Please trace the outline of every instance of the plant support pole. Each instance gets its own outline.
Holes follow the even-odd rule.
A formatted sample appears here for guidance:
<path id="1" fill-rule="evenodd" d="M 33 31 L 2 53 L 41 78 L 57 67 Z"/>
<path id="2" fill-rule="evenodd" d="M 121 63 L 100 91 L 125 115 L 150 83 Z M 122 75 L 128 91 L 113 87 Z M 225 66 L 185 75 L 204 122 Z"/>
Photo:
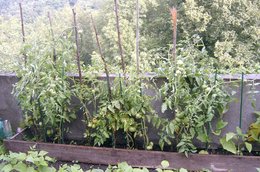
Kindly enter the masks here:
<path id="1" fill-rule="evenodd" d="M 118 43 L 121 59 L 121 64 L 124 76 L 124 78 L 126 74 L 125 71 L 125 60 L 123 54 L 123 50 L 122 46 L 121 35 L 119 23 L 118 8 L 118 4 L 117 0 L 114 0 L 115 10 L 116 20 L 116 24 L 118 39 Z"/>
<path id="2" fill-rule="evenodd" d="M 177 12 L 176 7 L 175 9 L 174 7 L 170 9 L 172 17 L 173 34 L 173 48 L 172 52 L 173 60 L 176 66 L 176 47 L 177 31 Z"/>
<path id="3" fill-rule="evenodd" d="M 23 14 L 22 5 L 23 4 L 19 3 L 20 14 L 21 22 L 22 35 L 22 39 L 23 45 L 25 42 L 25 34 L 24 25 Z M 27 58 L 25 54 L 23 54 L 24 56 L 25 64 L 25 66 L 27 62 Z"/>
<path id="4" fill-rule="evenodd" d="M 137 71 L 138 76 L 140 72 L 140 64 L 139 49 L 140 33 L 139 22 L 139 12 L 140 14 L 139 5 L 139 0 L 136 0 L 136 55 Z"/>
<path id="5" fill-rule="evenodd" d="M 108 69 L 107 64 L 104 57 L 103 52 L 101 48 L 101 44 L 100 44 L 97 31 L 94 21 L 92 14 L 91 15 L 91 19 L 93 27 L 95 34 L 96 40 L 98 47 L 101 58 L 103 62 L 106 76 L 107 82 L 108 91 L 109 95 L 109 99 L 112 100 L 112 94 L 111 90 L 110 81 Z"/>
<path id="6" fill-rule="evenodd" d="M 82 83 L 82 76 L 80 62 L 79 48 L 78 39 L 78 33 L 77 24 L 76 17 L 76 13 L 73 7 L 72 9 L 73 14 L 74 26 L 75 35 L 76 49 L 77 64 L 78 68 L 79 76 L 80 83 Z"/>
<path id="7" fill-rule="evenodd" d="M 56 62 L 56 58 L 57 58 L 55 46 L 54 34 L 52 24 L 51 15 L 50 17 L 50 12 L 48 12 L 48 16 L 50 27 L 51 34 L 53 43 L 53 60 L 55 64 Z"/>
<path id="8" fill-rule="evenodd" d="M 242 128 L 242 121 L 243 107 L 243 97 L 244 83 L 244 73 L 242 73 L 241 78 L 241 86 L 240 101 L 240 113 L 239 126 L 241 130 Z"/>

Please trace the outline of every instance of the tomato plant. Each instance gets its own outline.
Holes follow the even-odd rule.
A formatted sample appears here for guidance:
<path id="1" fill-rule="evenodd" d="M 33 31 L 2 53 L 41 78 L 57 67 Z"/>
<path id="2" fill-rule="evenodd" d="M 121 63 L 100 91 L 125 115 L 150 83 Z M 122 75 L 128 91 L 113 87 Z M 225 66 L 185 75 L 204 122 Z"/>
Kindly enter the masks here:
<path id="1" fill-rule="evenodd" d="M 167 59 L 165 61 L 161 66 L 159 71 L 161 75 L 165 77 L 166 80 L 160 89 L 160 92 L 163 102 L 161 109 L 163 113 L 167 110 L 171 111 L 173 115 L 171 119 L 166 119 L 156 116 L 149 117 L 149 119 L 156 128 L 160 129 L 159 132 L 160 139 L 159 144 L 162 150 L 165 143 L 171 145 L 174 138 L 177 143 L 177 148 L 179 152 L 195 152 L 196 148 L 193 143 L 195 138 L 204 143 L 210 143 L 212 139 L 208 136 L 211 131 L 219 136 L 221 129 L 228 124 L 222 120 L 223 114 L 227 109 L 227 106 L 230 100 L 229 94 L 224 88 L 224 81 L 216 76 L 212 75 L 212 67 L 199 64 L 194 60 L 205 56 L 205 52 L 199 50 L 192 45 L 186 45 L 181 50 L 176 62 L 175 63 Z M 212 121 L 214 118 L 218 121 L 216 126 L 212 126 Z"/>
<path id="2" fill-rule="evenodd" d="M 64 73 L 70 69 L 70 65 L 67 65 L 71 62 L 70 55 L 72 52 L 72 45 L 67 41 L 62 38 L 57 41 L 56 45 L 57 53 L 55 63 L 52 59 L 53 51 L 52 44 L 48 42 L 38 43 L 34 45 L 27 45 L 24 54 L 26 54 L 28 61 L 27 65 L 17 71 L 17 74 L 20 79 L 15 85 L 13 93 L 18 99 L 24 113 L 24 119 L 23 126 L 31 129 L 33 135 L 35 140 L 54 141 L 63 142 L 63 134 L 65 130 L 64 123 L 72 121 L 71 120 L 76 117 L 69 107 L 71 97 L 70 84 L 67 79 L 69 78 Z"/>
<path id="3" fill-rule="evenodd" d="M 105 84 L 104 82 L 100 82 L 100 90 L 103 90 L 99 97 L 99 101 L 98 112 L 88 123 L 88 128 L 85 134 L 86 137 L 90 137 L 94 139 L 94 145 L 101 145 L 105 143 L 109 138 L 113 137 L 113 146 L 116 146 L 116 136 L 119 131 L 121 131 L 124 133 L 127 143 L 127 147 L 134 147 L 134 138 L 139 137 L 143 138 L 145 147 L 151 146 L 147 135 L 146 116 L 154 112 L 150 104 L 150 97 L 146 95 L 142 94 L 142 88 L 146 84 L 142 84 L 140 80 L 136 78 L 129 78 L 125 81 L 120 77 L 113 80 L 112 91 L 112 100 L 109 100 L 108 97 Z"/>

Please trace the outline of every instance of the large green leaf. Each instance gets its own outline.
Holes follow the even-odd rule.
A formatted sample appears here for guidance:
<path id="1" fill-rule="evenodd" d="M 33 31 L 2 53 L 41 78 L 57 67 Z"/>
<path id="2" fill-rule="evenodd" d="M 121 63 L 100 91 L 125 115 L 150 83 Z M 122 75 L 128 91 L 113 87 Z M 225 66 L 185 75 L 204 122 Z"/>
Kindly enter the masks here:
<path id="1" fill-rule="evenodd" d="M 226 134 L 226 141 L 228 142 L 236 136 L 236 134 L 231 132 L 230 132 Z"/>
<path id="2" fill-rule="evenodd" d="M 234 142 L 231 140 L 227 141 L 226 138 L 227 137 L 224 137 L 220 139 L 220 142 L 224 149 L 234 154 L 238 153 L 237 152 L 236 146 Z"/>
<path id="3" fill-rule="evenodd" d="M 249 153 L 250 152 L 252 151 L 252 144 L 251 144 L 247 142 L 245 142 L 245 145 Z"/>

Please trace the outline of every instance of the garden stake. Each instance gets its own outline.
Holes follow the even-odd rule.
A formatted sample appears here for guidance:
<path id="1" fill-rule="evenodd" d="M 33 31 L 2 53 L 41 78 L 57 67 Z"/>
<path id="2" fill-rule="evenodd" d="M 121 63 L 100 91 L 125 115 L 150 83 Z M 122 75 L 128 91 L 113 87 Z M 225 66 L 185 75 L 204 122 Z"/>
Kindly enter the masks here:
<path id="1" fill-rule="evenodd" d="M 123 92 L 122 87 L 122 80 L 120 72 L 119 74 L 120 86 L 120 93 L 122 97 L 122 90 Z"/>
<path id="2" fill-rule="evenodd" d="M 123 71 L 124 77 L 126 77 L 125 68 L 125 60 L 123 55 L 123 51 L 121 39 L 121 35 L 119 23 L 118 8 L 118 4 L 117 0 L 114 0 L 115 11 L 116 19 L 116 24 L 118 39 L 118 43 L 121 59 L 121 66 Z"/>
<path id="3" fill-rule="evenodd" d="M 173 59 L 172 60 L 174 63 L 175 68 L 174 73 L 176 73 L 177 66 L 176 53 L 176 46 L 177 30 L 177 12 L 176 7 L 175 9 L 174 7 L 170 9 L 171 15 L 172 15 L 172 19 L 173 35 L 173 45 L 172 54 L 173 58 L 172 56 Z M 178 84 L 176 80 L 175 80 L 174 84 L 174 88 L 177 93 L 177 84 Z"/>
<path id="4" fill-rule="evenodd" d="M 52 24 L 51 15 L 50 17 L 50 12 L 48 12 L 48 16 L 50 27 L 51 34 L 53 43 L 53 60 L 55 64 L 56 62 L 56 58 L 57 58 L 55 46 L 54 34 Z"/>
<path id="5" fill-rule="evenodd" d="M 61 134 L 61 143 L 64 143 L 64 120 L 62 117 L 60 124 L 60 129 L 61 131 L 60 130 Z M 64 57 L 62 56 L 63 63 L 62 64 L 62 77 L 63 91 L 65 92 L 64 82 L 65 70 L 64 63 L 65 65 L 64 61 Z M 62 111 L 64 114 L 64 103 L 62 107 Z"/>
<path id="6" fill-rule="evenodd" d="M 243 97 L 244 83 L 244 73 L 242 72 L 241 78 L 242 76 L 241 83 L 241 87 L 240 102 L 240 113 L 239 126 L 241 130 L 242 128 L 242 120 L 243 106 Z"/>
<path id="7" fill-rule="evenodd" d="M 140 36 L 139 21 L 139 11 L 140 13 L 139 8 L 139 0 L 136 0 L 136 14 L 137 12 L 136 19 L 136 55 L 137 71 L 138 76 L 140 72 L 140 68 L 139 64 L 140 66 L 139 51 L 139 40 L 140 42 L 139 38 Z"/>
<path id="8" fill-rule="evenodd" d="M 173 60 L 176 66 L 176 47 L 177 31 L 177 12 L 176 8 L 172 7 L 174 8 L 171 8 L 170 10 L 172 17 L 173 34 L 173 48 L 172 52 Z"/>
<path id="9" fill-rule="evenodd" d="M 214 80 L 214 85 L 216 85 L 217 78 L 218 72 L 217 68 L 215 71 Z M 210 122 L 208 122 L 206 128 L 207 129 L 207 133 L 211 132 L 210 131 L 211 126 Z M 209 147 L 209 143 L 207 140 L 206 145 L 206 146 L 207 151 Z"/>
<path id="10" fill-rule="evenodd" d="M 99 40 L 97 31 L 94 21 L 92 14 L 91 15 L 91 19 L 93 27 L 95 34 L 96 40 L 98 47 L 101 58 L 103 62 L 106 76 L 107 82 L 108 91 L 109 95 L 109 99 L 112 100 L 112 94 L 111 90 L 110 81 L 108 69 L 107 64 L 104 57 L 101 47 Z"/>
<path id="11" fill-rule="evenodd" d="M 80 63 L 79 47 L 78 42 L 78 33 L 77 24 L 76 17 L 76 13 L 73 7 L 72 9 L 74 24 L 75 37 L 76 47 L 76 51 L 77 63 L 79 75 L 80 84 L 82 84 L 82 77 Z"/>
<path id="12" fill-rule="evenodd" d="M 22 39 L 23 45 L 25 42 L 25 36 L 24 25 L 23 14 L 22 5 L 23 4 L 19 3 L 20 14 L 21 22 L 22 35 Z M 25 62 L 25 66 L 27 62 L 27 58 L 25 53 L 23 53 L 24 58 Z"/>

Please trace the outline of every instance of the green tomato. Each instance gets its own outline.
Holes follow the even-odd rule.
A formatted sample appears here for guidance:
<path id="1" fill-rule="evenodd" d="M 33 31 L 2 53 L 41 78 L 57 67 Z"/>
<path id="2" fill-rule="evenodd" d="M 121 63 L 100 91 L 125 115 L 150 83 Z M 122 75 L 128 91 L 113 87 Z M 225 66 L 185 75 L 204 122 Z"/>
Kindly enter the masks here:
<path id="1" fill-rule="evenodd" d="M 47 135 L 50 136 L 53 134 L 53 131 L 50 129 L 47 130 Z"/>
<path id="2" fill-rule="evenodd" d="M 184 113 L 176 113 L 176 118 L 180 118 L 180 119 L 184 117 Z"/>
<path id="3" fill-rule="evenodd" d="M 92 128 L 93 125 L 92 122 L 89 122 L 88 125 L 88 127 Z"/>
<path id="4" fill-rule="evenodd" d="M 176 116 L 175 121 L 178 123 L 182 122 L 181 121 L 181 119 L 177 117 Z"/>
<path id="5" fill-rule="evenodd" d="M 136 115 L 137 120 L 138 119 L 142 118 L 142 115 L 138 113 Z"/>
<path id="6" fill-rule="evenodd" d="M 136 128 L 131 126 L 129 128 L 130 133 L 131 132 L 135 132 L 136 130 Z"/>
<path id="7" fill-rule="evenodd" d="M 95 124 L 96 124 L 98 120 L 95 118 L 94 117 L 92 121 L 94 125 Z"/>
<path id="8" fill-rule="evenodd" d="M 208 92 L 212 89 L 209 87 L 208 87 L 206 88 L 206 92 Z"/>

